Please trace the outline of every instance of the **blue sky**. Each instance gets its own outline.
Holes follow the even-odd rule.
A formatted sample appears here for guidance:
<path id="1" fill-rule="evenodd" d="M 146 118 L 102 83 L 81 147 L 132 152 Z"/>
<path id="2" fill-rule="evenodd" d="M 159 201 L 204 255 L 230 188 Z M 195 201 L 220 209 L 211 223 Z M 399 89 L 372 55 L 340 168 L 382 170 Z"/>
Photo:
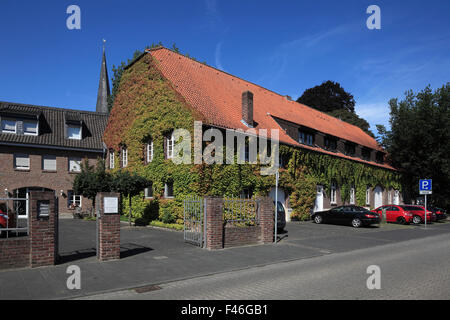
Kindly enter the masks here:
<path id="1" fill-rule="evenodd" d="M 402 98 L 406 89 L 420 90 L 429 84 L 435 89 L 449 81 L 450 61 L 450 1 L 365 1 L 361 0 L 325 1 L 202 0 L 182 1 L 167 0 L 163 1 L 72 0 L 34 1 L 1 0 L 0 8 L 0 100 L 87 110 L 95 110 L 103 37 L 107 40 L 107 58 L 110 75 L 112 66 L 128 59 L 136 49 L 142 49 L 148 44 L 161 41 L 169 47 L 174 43 L 185 53 L 209 64 L 279 93 L 289 95 L 296 99 L 307 89 L 328 80 L 336 81 L 355 96 L 357 113 L 368 120 L 374 132 L 376 123 L 388 124 L 388 100 L 395 97 Z M 369 30 L 366 26 L 366 8 L 373 3 L 381 8 L 381 30 Z M 68 30 L 66 26 L 67 6 L 75 4 L 81 8 L 81 30 Z"/>

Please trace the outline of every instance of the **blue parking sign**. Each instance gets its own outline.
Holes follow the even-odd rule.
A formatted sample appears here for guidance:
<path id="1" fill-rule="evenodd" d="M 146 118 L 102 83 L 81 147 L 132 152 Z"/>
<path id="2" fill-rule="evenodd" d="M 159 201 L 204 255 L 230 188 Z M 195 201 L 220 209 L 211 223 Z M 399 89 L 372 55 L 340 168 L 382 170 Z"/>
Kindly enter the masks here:
<path id="1" fill-rule="evenodd" d="M 432 179 L 421 179 L 419 182 L 419 191 L 432 191 Z"/>

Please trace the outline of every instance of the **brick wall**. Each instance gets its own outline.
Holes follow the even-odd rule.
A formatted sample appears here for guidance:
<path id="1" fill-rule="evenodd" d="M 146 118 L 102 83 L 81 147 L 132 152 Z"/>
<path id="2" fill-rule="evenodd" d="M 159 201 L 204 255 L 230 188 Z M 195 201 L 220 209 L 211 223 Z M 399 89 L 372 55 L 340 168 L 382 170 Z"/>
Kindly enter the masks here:
<path id="1" fill-rule="evenodd" d="M 227 248 L 228 247 L 240 246 L 244 245 L 255 244 L 261 242 L 261 230 L 260 226 L 238 227 L 229 226 L 225 226 L 224 231 L 224 242 L 223 247 Z"/>
<path id="2" fill-rule="evenodd" d="M 105 261 L 109 260 L 120 259 L 120 215 L 118 212 L 114 214 L 104 214 L 104 197 L 116 197 L 120 199 L 118 193 L 99 193 L 96 198 L 96 208 L 100 213 L 100 219 L 97 215 L 98 233 L 98 241 L 97 256 L 100 261 Z"/>
<path id="3" fill-rule="evenodd" d="M 16 268 L 29 267 L 30 263 L 30 237 L 21 237 L 17 238 L 0 239 L 0 269 Z"/>
<path id="4" fill-rule="evenodd" d="M 41 266 L 54 265 L 56 261 L 56 254 L 55 246 L 56 242 L 55 235 L 57 221 L 55 207 L 55 197 L 54 193 L 49 191 L 43 192 L 33 192 L 30 193 L 30 236 L 31 240 L 30 257 L 30 261 L 31 267 L 37 267 Z M 45 217 L 39 216 L 38 213 L 39 202 L 49 206 L 49 215 Z"/>
<path id="5" fill-rule="evenodd" d="M 77 173 L 70 173 L 68 159 L 71 157 L 88 158 L 90 165 L 95 165 L 97 157 L 102 157 L 101 153 L 49 149 L 8 146 L 0 146 L 0 189 L 2 193 L 6 187 L 11 194 L 13 190 L 26 187 L 40 187 L 55 190 L 59 198 L 59 205 L 60 213 L 71 213 L 74 211 L 68 209 L 68 190 L 72 190 L 73 181 Z M 14 154 L 28 154 L 30 159 L 30 170 L 18 170 L 14 169 Z M 57 171 L 44 171 L 42 167 L 42 155 L 49 155 L 56 156 Z M 86 198 L 82 198 L 82 202 L 83 210 L 89 210 L 92 206 L 91 201 Z M 63 190 L 64 196 L 60 197 L 60 190 Z"/>
<path id="6" fill-rule="evenodd" d="M 259 225 L 255 226 L 242 227 L 238 227 L 231 225 L 224 226 L 223 215 L 223 199 L 215 197 L 206 197 L 207 232 L 206 241 L 206 249 L 216 249 L 260 243 L 272 243 L 274 239 L 274 205 L 272 200 L 267 197 L 259 199 Z"/>

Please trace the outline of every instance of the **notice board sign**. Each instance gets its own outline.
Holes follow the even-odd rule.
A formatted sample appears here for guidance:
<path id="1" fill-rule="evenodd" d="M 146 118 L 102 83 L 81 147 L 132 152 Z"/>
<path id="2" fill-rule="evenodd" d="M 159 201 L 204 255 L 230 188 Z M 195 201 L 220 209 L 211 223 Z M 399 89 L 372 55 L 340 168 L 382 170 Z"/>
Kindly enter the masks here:
<path id="1" fill-rule="evenodd" d="M 104 210 L 104 214 L 116 214 L 119 212 L 118 209 L 118 197 L 104 197 L 104 201 L 103 206 Z"/>

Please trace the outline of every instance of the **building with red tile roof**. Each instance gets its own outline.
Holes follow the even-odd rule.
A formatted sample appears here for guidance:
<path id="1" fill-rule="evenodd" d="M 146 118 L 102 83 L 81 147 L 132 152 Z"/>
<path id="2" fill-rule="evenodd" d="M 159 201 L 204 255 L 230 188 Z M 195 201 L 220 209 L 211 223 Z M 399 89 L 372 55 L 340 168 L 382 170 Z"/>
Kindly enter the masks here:
<path id="1" fill-rule="evenodd" d="M 156 72 L 168 85 L 182 105 L 193 112 L 193 119 L 202 121 L 205 127 L 214 127 L 224 129 L 255 129 L 257 133 L 262 129 L 279 129 L 279 143 L 293 148 L 344 159 L 394 173 L 398 171 L 386 161 L 386 153 L 376 140 L 358 127 L 345 122 L 305 105 L 293 101 L 287 96 L 281 95 L 258 85 L 205 64 L 163 47 L 157 47 L 146 51 L 125 68 L 124 74 L 127 73 L 126 84 L 121 83 L 119 98 L 114 104 L 104 137 L 104 141 L 111 150 L 113 159 L 116 151 L 119 151 L 119 162 L 123 154 L 119 146 L 132 142 L 118 141 L 130 132 L 137 132 L 137 122 L 142 128 L 146 120 L 142 119 L 144 110 L 156 107 L 150 105 L 142 107 L 142 101 L 151 99 L 148 90 L 160 90 L 157 84 L 148 81 L 145 77 L 135 78 L 131 76 L 133 69 L 139 69 L 142 74 Z M 370 190 L 374 195 L 367 202 L 368 206 L 374 207 L 390 201 L 401 202 L 399 192 L 374 185 Z M 330 207 L 332 203 L 326 202 L 320 207 Z M 288 194 L 283 204 L 289 207 Z M 147 121 L 156 121 L 154 113 Z M 334 205 L 342 204 L 346 201 L 335 201 Z M 164 139 L 164 153 L 168 150 Z M 141 161 L 143 157 L 136 157 L 137 161 Z M 128 105 L 135 103 L 136 108 Z"/>

